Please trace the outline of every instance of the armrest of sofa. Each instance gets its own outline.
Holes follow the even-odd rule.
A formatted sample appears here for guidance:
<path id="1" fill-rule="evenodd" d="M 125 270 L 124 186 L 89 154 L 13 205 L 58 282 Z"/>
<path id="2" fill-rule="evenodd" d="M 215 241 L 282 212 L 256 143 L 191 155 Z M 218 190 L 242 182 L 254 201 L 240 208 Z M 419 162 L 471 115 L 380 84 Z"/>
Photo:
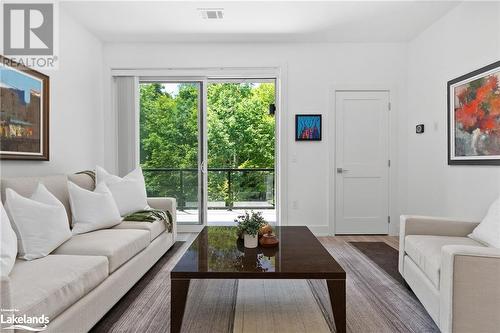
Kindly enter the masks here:
<path id="1" fill-rule="evenodd" d="M 490 247 L 453 245 L 447 245 L 442 248 L 441 253 L 440 296 L 440 321 L 439 325 L 442 332 L 496 332 L 500 326 L 500 249 Z"/>
<path id="2" fill-rule="evenodd" d="M 400 220 L 399 243 L 399 272 L 403 275 L 403 270 L 405 242 L 405 237 L 408 235 L 424 235 L 447 236 L 464 237 L 471 233 L 475 227 L 479 224 L 479 222 L 447 218 L 410 215 L 401 215 Z"/>
<path id="3" fill-rule="evenodd" d="M 153 197 L 151 198 L 147 198 L 148 205 L 154 209 L 167 210 L 171 213 L 172 217 L 172 229 L 173 239 L 175 242 L 177 234 L 176 211 L 176 200 L 175 198 L 167 197 Z"/>

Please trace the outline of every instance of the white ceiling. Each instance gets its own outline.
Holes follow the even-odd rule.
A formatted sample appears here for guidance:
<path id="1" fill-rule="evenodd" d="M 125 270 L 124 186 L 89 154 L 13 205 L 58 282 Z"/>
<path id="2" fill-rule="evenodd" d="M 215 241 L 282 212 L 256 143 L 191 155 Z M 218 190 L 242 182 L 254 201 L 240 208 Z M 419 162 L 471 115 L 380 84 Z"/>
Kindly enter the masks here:
<path id="1" fill-rule="evenodd" d="M 61 3 L 61 7 L 68 12 L 99 38 L 108 42 L 400 42 L 409 41 L 455 6 L 459 2 L 447 1 L 418 2 L 414 1 L 279 1 L 228 1 L 224 2 L 198 1 L 69 1 Z M 224 20 L 203 20 L 199 12 L 198 8 L 224 8 Z"/>

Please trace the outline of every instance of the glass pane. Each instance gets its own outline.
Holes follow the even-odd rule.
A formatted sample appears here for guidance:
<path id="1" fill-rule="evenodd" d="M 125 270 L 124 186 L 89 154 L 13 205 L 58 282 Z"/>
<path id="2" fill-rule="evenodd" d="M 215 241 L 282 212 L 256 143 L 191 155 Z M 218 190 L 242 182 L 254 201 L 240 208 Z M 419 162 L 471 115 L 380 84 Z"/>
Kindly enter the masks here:
<path id="1" fill-rule="evenodd" d="M 207 119 L 208 163 L 208 206 L 207 221 L 209 225 L 234 225 L 234 219 L 246 210 L 261 211 L 268 222 L 276 223 L 274 170 L 275 150 L 275 118 L 270 113 L 270 105 L 275 103 L 275 83 L 244 83 L 214 82 L 208 84 Z"/>
<path id="2" fill-rule="evenodd" d="M 155 82 L 155 83 L 140 83 L 140 162 L 144 172 L 148 196 L 168 196 L 177 198 L 177 223 L 199 223 L 198 199 L 199 195 L 199 174 L 198 170 L 199 158 L 199 130 L 198 125 L 200 101 L 200 83 L 177 83 Z"/>

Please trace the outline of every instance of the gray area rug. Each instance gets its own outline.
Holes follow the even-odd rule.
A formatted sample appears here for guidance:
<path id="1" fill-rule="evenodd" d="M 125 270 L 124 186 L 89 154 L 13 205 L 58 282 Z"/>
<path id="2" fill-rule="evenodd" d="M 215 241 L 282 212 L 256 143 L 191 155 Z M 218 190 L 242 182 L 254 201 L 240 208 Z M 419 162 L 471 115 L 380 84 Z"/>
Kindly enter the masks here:
<path id="1" fill-rule="evenodd" d="M 437 326 L 413 293 L 402 284 L 392 277 L 383 269 L 361 252 L 347 242 L 333 240 L 323 244 L 347 272 L 347 332 L 440 332 Z M 314 293 L 321 297 L 326 298 L 326 284 L 316 281 L 312 288 Z M 393 260 L 392 271 L 397 270 L 398 261 L 396 257 L 392 255 Z M 319 304 L 327 304 L 327 300 L 322 300 Z"/>
<path id="2" fill-rule="evenodd" d="M 325 282 L 321 280 L 296 281 L 286 280 L 264 281 L 238 280 L 193 280 L 190 287 L 183 324 L 183 332 L 293 332 L 336 332 Z M 347 332 L 439 332 L 438 328 L 412 293 L 369 258 L 350 244 L 340 239 L 322 237 L 321 242 L 343 267 L 347 273 Z M 178 242 L 165 255 L 93 329 L 92 332 L 169 332 L 170 314 L 170 290 L 169 273 L 187 246 L 182 242 Z M 312 316 L 315 322 L 311 325 Z"/>
<path id="3" fill-rule="evenodd" d="M 403 284 L 405 283 L 404 279 L 399 272 L 398 268 L 399 252 L 395 249 L 384 242 L 377 242 L 355 241 L 357 242 L 350 241 L 349 244 L 353 246 L 360 251 L 381 268 L 388 274 L 397 281 Z"/>

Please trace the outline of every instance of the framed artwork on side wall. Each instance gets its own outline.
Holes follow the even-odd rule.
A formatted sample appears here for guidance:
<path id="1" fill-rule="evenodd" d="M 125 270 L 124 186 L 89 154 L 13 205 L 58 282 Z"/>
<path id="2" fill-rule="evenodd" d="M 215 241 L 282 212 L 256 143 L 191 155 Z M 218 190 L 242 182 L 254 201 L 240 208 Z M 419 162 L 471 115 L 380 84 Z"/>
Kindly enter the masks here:
<path id="1" fill-rule="evenodd" d="M 500 165 L 500 90 L 499 86 L 500 76 L 500 61 L 494 63 L 450 81 L 448 83 L 448 165 Z"/>
<path id="2" fill-rule="evenodd" d="M 49 77 L 41 73 L 26 67 L 0 55 L 0 160 L 49 160 Z"/>
<path id="3" fill-rule="evenodd" d="M 321 141 L 322 137 L 322 118 L 321 114 L 297 114 L 295 117 L 295 141 Z"/>

